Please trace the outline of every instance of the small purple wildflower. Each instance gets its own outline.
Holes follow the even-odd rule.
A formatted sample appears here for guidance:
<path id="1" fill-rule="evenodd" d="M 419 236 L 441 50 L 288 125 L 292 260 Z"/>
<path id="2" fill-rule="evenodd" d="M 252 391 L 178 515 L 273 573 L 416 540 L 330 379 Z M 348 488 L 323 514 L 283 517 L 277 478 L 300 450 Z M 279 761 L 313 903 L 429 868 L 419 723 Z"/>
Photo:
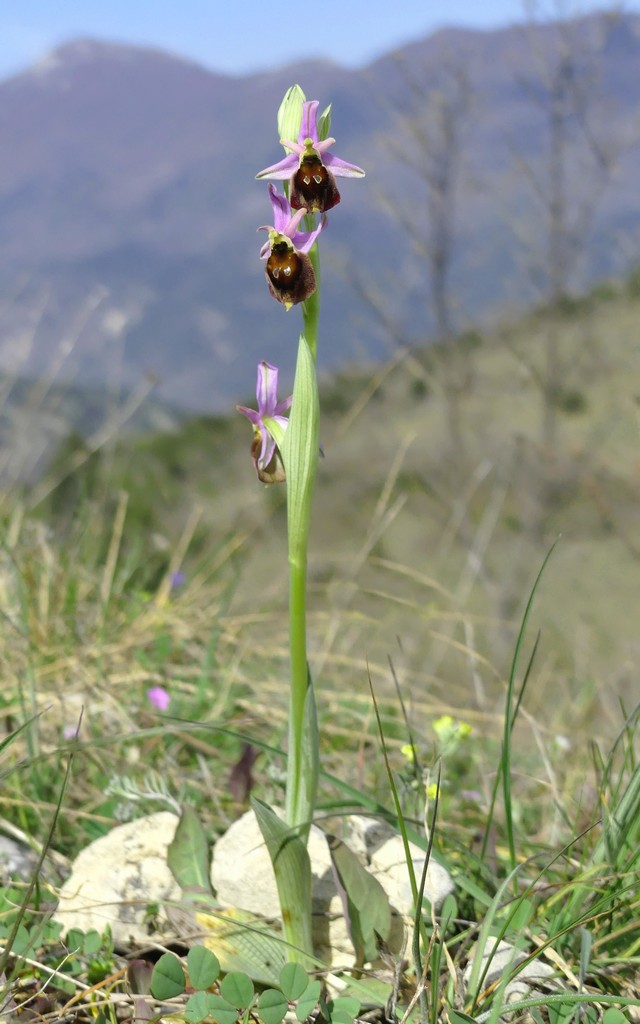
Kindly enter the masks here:
<path id="1" fill-rule="evenodd" d="M 261 171 L 256 175 L 257 179 L 290 180 L 290 201 L 292 208 L 305 210 L 309 212 L 325 212 L 340 203 L 340 195 L 335 182 L 335 177 L 362 177 L 366 174 L 363 169 L 340 158 L 327 151 L 336 143 L 334 138 L 319 139 L 317 123 L 318 100 L 303 103 L 302 119 L 297 142 L 285 139 L 280 140 L 282 145 L 291 152 L 279 162 Z"/>
<path id="2" fill-rule="evenodd" d="M 473 789 L 462 789 L 459 794 L 461 798 L 470 802 L 481 804 L 483 803 L 483 798 L 482 794 L 478 791 Z"/>
<path id="3" fill-rule="evenodd" d="M 146 695 L 150 703 L 159 711 L 165 711 L 168 709 L 171 697 L 168 692 L 162 687 L 158 685 L 147 690 Z"/>
<path id="4" fill-rule="evenodd" d="M 175 589 L 185 585 L 187 577 L 185 573 L 181 570 L 172 573 L 170 579 L 170 583 L 171 589 Z"/>
<path id="5" fill-rule="evenodd" d="M 236 406 L 237 410 L 248 418 L 253 425 L 254 437 L 251 452 L 259 479 L 266 483 L 283 482 L 285 478 L 283 465 L 276 443 L 264 423 L 264 417 L 275 419 L 285 430 L 289 420 L 283 415 L 291 406 L 292 396 L 279 402 L 277 397 L 278 377 L 279 369 L 263 360 L 258 365 L 256 393 L 258 407 L 257 411 L 243 406 Z"/>

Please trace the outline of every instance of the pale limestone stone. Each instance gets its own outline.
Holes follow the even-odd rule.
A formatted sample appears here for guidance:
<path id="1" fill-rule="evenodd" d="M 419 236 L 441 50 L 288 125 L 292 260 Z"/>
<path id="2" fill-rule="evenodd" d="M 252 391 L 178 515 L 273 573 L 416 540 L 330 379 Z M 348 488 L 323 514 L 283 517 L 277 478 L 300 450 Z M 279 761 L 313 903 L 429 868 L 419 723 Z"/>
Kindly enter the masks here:
<path id="1" fill-rule="evenodd" d="M 160 812 L 116 827 L 84 849 L 74 861 L 71 874 L 61 889 L 55 919 L 61 923 L 66 931 L 73 927 L 86 931 L 94 929 L 102 933 L 109 924 L 115 944 L 127 945 L 132 941 L 145 944 L 171 934 L 166 913 L 162 905 L 166 901 L 179 901 L 181 892 L 167 864 L 167 850 L 174 836 L 179 818 L 171 812 Z M 159 904 L 159 911 L 152 925 L 146 919 L 147 906 Z"/>
<path id="2" fill-rule="evenodd" d="M 382 885 L 392 904 L 404 917 L 411 916 L 413 912 L 413 898 L 402 839 L 399 835 L 393 835 L 373 852 L 370 859 L 370 870 Z M 447 870 L 431 857 L 427 871 L 424 892 L 424 896 L 437 911 L 448 894 L 453 893 L 455 887 Z M 425 852 L 413 843 L 408 843 L 417 883 L 419 886 L 425 862 Z"/>
<path id="3" fill-rule="evenodd" d="M 505 991 L 505 1001 L 511 1003 L 526 998 L 532 988 L 539 988 L 544 982 L 548 985 L 550 980 L 556 973 L 553 967 L 538 956 L 530 963 L 523 967 L 515 979 L 507 984 Z M 491 958 L 483 984 L 484 988 L 498 981 L 507 970 L 525 959 L 529 954 L 504 941 L 500 941 L 496 950 L 492 954 L 495 938 L 489 937 L 483 951 L 481 975 L 489 958 Z M 479 947 L 475 945 L 473 956 L 465 969 L 463 977 L 465 984 L 469 983 L 475 959 L 479 953 Z"/>
<path id="4" fill-rule="evenodd" d="M 38 861 L 38 854 L 27 845 L 8 836 L 0 835 L 0 885 L 8 885 L 13 878 L 28 881 L 32 878 Z"/>
<path id="5" fill-rule="evenodd" d="M 363 815 L 352 815 L 347 820 L 347 835 L 345 842 L 359 857 L 364 864 L 368 864 L 376 850 L 387 840 L 396 834 L 392 828 L 386 821 Z"/>

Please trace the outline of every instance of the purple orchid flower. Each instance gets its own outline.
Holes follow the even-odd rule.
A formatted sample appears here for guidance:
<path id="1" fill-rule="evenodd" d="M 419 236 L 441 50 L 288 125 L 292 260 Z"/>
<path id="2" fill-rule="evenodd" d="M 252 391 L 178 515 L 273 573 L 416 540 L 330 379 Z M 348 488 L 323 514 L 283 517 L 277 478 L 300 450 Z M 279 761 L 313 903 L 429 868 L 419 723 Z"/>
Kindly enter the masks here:
<path id="1" fill-rule="evenodd" d="M 257 411 L 238 405 L 236 409 L 248 418 L 253 425 L 254 435 L 251 452 L 259 479 L 265 483 L 276 483 L 285 481 L 284 467 L 275 441 L 269 432 L 264 422 L 265 417 L 274 419 L 285 430 L 289 420 L 283 414 L 291 407 L 292 395 L 279 403 L 277 397 L 278 375 L 279 371 L 276 367 L 263 360 L 258 365 L 256 393 L 258 407 Z"/>
<path id="2" fill-rule="evenodd" d="M 307 299 L 315 291 L 316 283 L 312 264 L 307 254 L 325 225 L 325 217 L 313 231 L 299 231 L 298 227 L 306 212 L 303 208 L 293 212 L 286 197 L 278 193 L 275 185 L 269 185 L 269 193 L 273 211 L 273 225 L 264 225 L 257 229 L 268 231 L 268 239 L 260 249 L 260 257 L 267 260 L 265 269 L 269 291 L 288 310 L 291 306 Z"/>
<path id="3" fill-rule="evenodd" d="M 256 230 L 267 230 L 270 234 L 283 235 L 287 237 L 295 250 L 306 254 L 309 250 L 324 227 L 326 222 L 324 217 L 317 228 L 310 232 L 299 231 L 298 227 L 306 213 L 305 209 L 297 209 L 294 213 L 289 202 L 286 197 L 278 193 L 276 186 L 269 184 L 268 189 L 273 212 L 273 225 L 263 225 Z M 271 248 L 271 237 L 261 248 L 260 255 L 262 259 L 266 258 Z"/>
<path id="4" fill-rule="evenodd" d="M 302 121 L 297 142 L 284 139 L 280 140 L 282 145 L 291 152 L 279 162 L 263 170 L 256 175 L 257 179 L 290 180 L 290 204 L 293 209 L 303 209 L 309 212 L 325 212 L 340 203 L 340 195 L 335 182 L 335 177 L 364 177 L 365 171 L 358 166 L 347 162 L 328 151 L 336 142 L 332 136 L 321 141 L 318 136 L 317 117 L 319 101 L 315 100 L 303 103 Z"/>

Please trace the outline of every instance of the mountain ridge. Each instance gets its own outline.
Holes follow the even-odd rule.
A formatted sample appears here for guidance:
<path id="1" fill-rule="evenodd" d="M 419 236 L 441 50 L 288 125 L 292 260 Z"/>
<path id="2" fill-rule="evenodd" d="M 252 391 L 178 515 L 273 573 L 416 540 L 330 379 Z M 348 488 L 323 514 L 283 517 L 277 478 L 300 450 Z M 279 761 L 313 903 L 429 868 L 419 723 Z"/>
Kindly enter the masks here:
<path id="1" fill-rule="evenodd" d="M 274 116 L 285 89 L 296 79 L 324 104 L 332 101 L 336 152 L 368 169 L 364 182 L 346 181 L 323 241 L 323 366 L 330 367 L 362 355 L 379 359 L 400 341 L 422 341 L 431 334 L 425 265 L 392 208 L 406 202 L 422 224 L 424 217 L 424 183 L 408 164 L 392 159 L 386 140 L 400 131 L 392 107 L 408 103 L 402 65 L 419 78 L 426 99 L 436 91 L 448 64 L 463 66 L 474 87 L 474 112 L 465 128 L 465 167 L 459 183 L 457 237 L 450 281 L 460 328 L 536 298 L 518 247 L 517 217 L 531 222 L 532 244 L 538 245 L 539 211 L 508 163 L 512 139 L 532 161 L 544 150 L 544 128 L 512 76 L 509 60 L 528 73 L 522 27 L 512 26 L 494 32 L 446 28 L 354 71 L 319 60 L 233 78 L 154 48 L 78 39 L 52 51 L 49 72 L 23 72 L 0 82 L 0 144 L 5 155 L 0 171 L 0 369 L 45 375 L 61 345 L 70 348 L 63 375 L 95 386 L 109 377 L 117 351 L 123 387 L 134 387 L 146 372 L 158 375 L 163 399 L 196 410 L 228 408 L 242 394 L 259 358 L 286 365 L 301 323 L 297 309 L 286 315 L 266 293 L 255 228 L 270 218 L 265 187 L 252 181 L 257 170 L 279 158 Z M 634 183 L 640 175 L 640 158 L 626 155 L 598 213 L 579 288 L 601 276 L 623 272 L 634 261 L 640 239 L 640 212 Z M 640 62 L 640 16 L 624 15 L 602 45 L 603 93 L 616 100 L 608 131 L 627 129 L 631 110 L 640 108 L 640 84 L 628 70 Z M 370 304 L 357 295 L 363 285 L 387 306 L 398 331 L 391 337 Z M 605 15 L 592 15 L 574 24 L 580 46 L 603 30 Z M 557 33 L 551 25 L 529 30 L 548 56 Z M 93 303 L 94 311 L 81 326 L 83 308 Z M 388 196 L 386 210 L 377 205 L 382 192 Z"/>

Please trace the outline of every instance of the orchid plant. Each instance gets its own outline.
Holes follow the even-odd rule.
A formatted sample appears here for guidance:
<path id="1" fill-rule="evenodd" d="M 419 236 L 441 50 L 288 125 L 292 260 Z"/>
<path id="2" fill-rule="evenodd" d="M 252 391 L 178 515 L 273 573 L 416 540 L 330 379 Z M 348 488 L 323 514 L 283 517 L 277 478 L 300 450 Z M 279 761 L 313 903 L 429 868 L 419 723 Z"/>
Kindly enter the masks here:
<path id="1" fill-rule="evenodd" d="M 307 964 L 313 952 L 311 925 L 311 868 L 306 846 L 315 806 L 319 768 L 319 744 L 313 683 L 308 663 L 306 614 L 308 538 L 319 451 L 319 403 L 315 366 L 318 340 L 319 280 L 318 238 L 327 226 L 326 212 L 337 206 L 341 199 L 335 177 L 363 177 L 363 169 L 328 152 L 335 142 L 330 136 L 330 106 L 318 117 L 319 101 L 308 101 L 298 85 L 288 90 L 278 111 L 278 133 L 287 156 L 258 173 L 257 180 L 271 179 L 284 182 L 284 195 L 272 184 L 268 185 L 273 223 L 257 229 L 269 232 L 260 252 L 270 293 L 287 311 L 300 304 L 304 326 L 299 341 L 293 396 L 279 401 L 277 395 L 278 369 L 263 360 L 258 366 L 257 409 L 237 408 L 253 425 L 252 457 L 260 481 L 267 483 L 286 482 L 289 580 L 290 699 L 285 821 L 266 804 L 254 799 L 254 810 L 272 860 L 279 894 L 284 931 L 291 957 Z"/>

